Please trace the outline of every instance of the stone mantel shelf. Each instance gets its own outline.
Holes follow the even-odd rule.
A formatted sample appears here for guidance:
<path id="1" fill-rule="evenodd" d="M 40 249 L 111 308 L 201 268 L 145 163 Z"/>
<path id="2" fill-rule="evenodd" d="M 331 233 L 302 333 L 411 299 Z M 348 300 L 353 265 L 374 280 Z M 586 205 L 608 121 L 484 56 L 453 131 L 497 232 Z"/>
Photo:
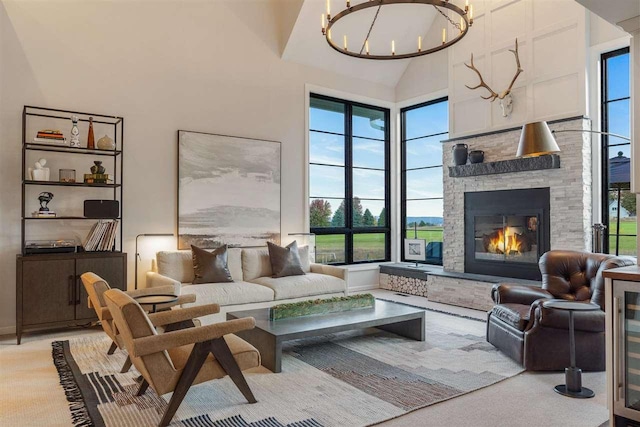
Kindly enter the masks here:
<path id="1" fill-rule="evenodd" d="M 536 157 L 520 158 L 494 162 L 471 164 L 449 167 L 449 176 L 455 178 L 518 172 L 551 169 L 556 169 L 560 168 L 560 157 L 556 154 L 549 154 Z"/>

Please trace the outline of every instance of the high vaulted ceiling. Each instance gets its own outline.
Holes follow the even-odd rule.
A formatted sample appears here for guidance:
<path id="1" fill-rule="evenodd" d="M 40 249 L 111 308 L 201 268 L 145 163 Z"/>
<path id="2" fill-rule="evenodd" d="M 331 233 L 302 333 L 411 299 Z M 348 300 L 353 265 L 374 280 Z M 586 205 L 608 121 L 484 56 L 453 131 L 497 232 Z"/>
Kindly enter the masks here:
<path id="1" fill-rule="evenodd" d="M 393 87 L 397 84 L 412 59 L 383 61 L 359 59 L 340 54 L 330 47 L 321 32 L 321 14 L 326 12 L 326 0 L 305 0 L 289 36 L 282 57 L 286 60 L 340 73 Z M 391 41 L 395 40 L 395 48 L 397 53 L 409 52 L 417 50 L 418 36 L 423 37 L 423 48 L 432 47 L 440 43 L 444 19 L 432 5 L 411 5 L 402 4 L 386 6 L 382 8 L 369 38 L 370 54 L 389 54 L 391 50 Z M 332 38 L 340 47 L 343 43 L 343 36 L 347 35 L 348 50 L 359 52 L 363 48 L 363 44 L 377 8 L 372 7 L 363 11 L 349 15 L 336 23 L 332 29 Z M 333 15 L 346 8 L 346 2 L 341 0 L 331 0 L 331 11 Z M 354 0 L 352 6 L 369 0 Z M 464 4 L 462 0 L 458 0 L 454 3 Z M 456 15 L 451 13 L 452 19 Z"/>

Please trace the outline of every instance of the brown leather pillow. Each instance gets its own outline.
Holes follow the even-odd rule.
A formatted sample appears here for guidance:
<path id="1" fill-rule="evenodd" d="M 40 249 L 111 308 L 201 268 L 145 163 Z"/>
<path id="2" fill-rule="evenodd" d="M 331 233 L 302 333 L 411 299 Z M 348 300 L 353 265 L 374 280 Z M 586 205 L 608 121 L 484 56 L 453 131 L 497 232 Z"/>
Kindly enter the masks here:
<path id="1" fill-rule="evenodd" d="M 227 246 L 225 245 L 211 252 L 205 250 L 192 245 L 191 244 L 194 273 L 194 277 L 193 284 L 214 283 L 233 282 L 230 272 L 227 266 Z"/>
<path id="2" fill-rule="evenodd" d="M 272 267 L 273 277 L 277 278 L 282 277 L 300 275 L 305 275 L 299 255 L 296 241 L 295 240 L 284 248 L 267 241 L 270 261 Z"/>

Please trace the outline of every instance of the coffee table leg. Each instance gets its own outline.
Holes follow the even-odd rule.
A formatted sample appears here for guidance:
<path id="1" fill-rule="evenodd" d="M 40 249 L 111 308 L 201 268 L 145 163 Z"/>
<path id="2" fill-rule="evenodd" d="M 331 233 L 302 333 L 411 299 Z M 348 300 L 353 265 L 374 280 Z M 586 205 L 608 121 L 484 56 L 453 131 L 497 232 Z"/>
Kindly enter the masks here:
<path id="1" fill-rule="evenodd" d="M 425 316 L 419 318 L 385 325 L 377 326 L 377 328 L 408 338 L 419 341 L 425 341 Z"/>
<path id="2" fill-rule="evenodd" d="M 275 373 L 281 372 L 282 348 L 282 342 L 272 335 L 258 328 L 244 331 L 235 334 L 254 346 L 259 352 L 261 356 L 261 365 Z"/>

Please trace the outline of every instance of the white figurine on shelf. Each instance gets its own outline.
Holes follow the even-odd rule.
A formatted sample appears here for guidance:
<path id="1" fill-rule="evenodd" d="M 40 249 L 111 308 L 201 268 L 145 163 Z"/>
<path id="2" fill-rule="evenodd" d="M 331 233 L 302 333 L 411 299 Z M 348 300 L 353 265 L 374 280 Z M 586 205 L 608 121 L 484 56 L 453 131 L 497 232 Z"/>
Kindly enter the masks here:
<path id="1" fill-rule="evenodd" d="M 48 161 L 44 158 L 42 158 L 34 163 L 34 168 L 28 168 L 29 176 L 30 179 L 36 181 L 48 181 L 50 177 L 50 169 L 44 167 Z"/>
<path id="2" fill-rule="evenodd" d="M 78 117 L 74 115 L 74 116 L 71 117 L 72 123 L 71 135 L 70 140 L 70 147 L 76 148 L 80 148 L 79 131 L 77 124 L 78 126 Z"/>

